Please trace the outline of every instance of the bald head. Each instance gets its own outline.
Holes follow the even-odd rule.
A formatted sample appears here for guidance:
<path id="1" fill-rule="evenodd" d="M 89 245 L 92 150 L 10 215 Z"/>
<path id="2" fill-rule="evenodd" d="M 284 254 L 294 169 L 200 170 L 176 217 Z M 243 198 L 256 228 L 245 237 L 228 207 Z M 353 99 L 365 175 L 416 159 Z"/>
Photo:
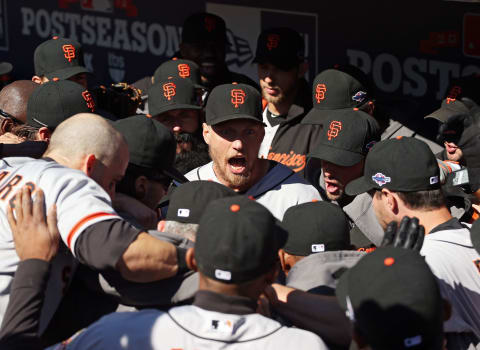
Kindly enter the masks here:
<path id="1" fill-rule="evenodd" d="M 4 87 L 0 92 L 0 109 L 6 112 L 24 123 L 26 122 L 26 115 L 27 103 L 30 96 L 36 87 L 40 86 L 29 80 L 18 80 Z"/>
<path id="2" fill-rule="evenodd" d="M 73 116 L 62 122 L 55 130 L 52 135 L 49 146 L 45 154 L 46 156 L 59 155 L 66 158 L 69 161 L 74 161 L 86 155 L 93 154 L 99 161 L 110 163 L 115 159 L 119 151 L 123 151 L 128 148 L 124 137 L 110 125 L 110 123 L 100 116 L 95 114 L 85 113 L 81 113 Z"/>

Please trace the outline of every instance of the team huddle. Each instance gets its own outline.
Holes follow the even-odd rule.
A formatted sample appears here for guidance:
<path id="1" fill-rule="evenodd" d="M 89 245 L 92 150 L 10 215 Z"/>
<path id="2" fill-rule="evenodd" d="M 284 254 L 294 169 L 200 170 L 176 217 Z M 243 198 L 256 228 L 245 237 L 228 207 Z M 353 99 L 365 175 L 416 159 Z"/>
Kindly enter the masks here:
<path id="1" fill-rule="evenodd" d="M 353 65 L 340 65 L 321 71 L 310 84 L 305 78 L 308 68 L 303 36 L 289 27 L 268 28 L 259 34 L 253 63 L 258 69 L 258 82 L 228 69 L 225 60 L 228 41 L 224 19 L 209 13 L 197 13 L 185 19 L 178 53 L 138 82 L 92 86 L 93 73 L 84 68 L 81 43 L 57 36 L 40 44 L 33 53 L 35 73 L 31 80 L 17 80 L 0 90 L 0 349 L 292 349 L 480 349 L 480 224 L 476 221 L 480 214 L 480 77 L 473 75 L 455 80 L 441 105 L 421 122 L 429 126 L 429 135 L 415 131 L 392 105 L 377 99 L 368 75 Z"/>

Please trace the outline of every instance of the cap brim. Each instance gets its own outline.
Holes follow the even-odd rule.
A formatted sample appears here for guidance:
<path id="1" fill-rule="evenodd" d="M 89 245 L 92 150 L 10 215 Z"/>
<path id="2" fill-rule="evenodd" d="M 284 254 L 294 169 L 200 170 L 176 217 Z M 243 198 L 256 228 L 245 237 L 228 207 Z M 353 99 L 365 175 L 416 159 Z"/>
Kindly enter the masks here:
<path id="1" fill-rule="evenodd" d="M 470 231 L 470 235 L 473 246 L 478 253 L 480 254 L 480 220 L 478 220 L 473 223 L 473 224 Z"/>
<path id="2" fill-rule="evenodd" d="M 366 157 L 362 154 L 337 148 L 322 144 L 318 144 L 315 150 L 311 152 L 307 155 L 307 158 L 316 158 L 327 161 L 334 164 L 341 166 L 352 166 L 358 163 Z"/>
<path id="3" fill-rule="evenodd" d="M 202 108 L 201 106 L 186 104 L 171 104 L 162 107 L 158 109 L 153 108 L 152 109 L 150 105 L 149 108 L 150 115 L 155 116 L 168 111 L 173 110 L 181 109 L 196 110 L 201 110 Z"/>
<path id="4" fill-rule="evenodd" d="M 86 68 L 82 66 L 77 66 L 73 67 L 69 67 L 58 70 L 45 74 L 46 77 L 50 80 L 54 78 L 57 78 L 61 80 L 65 80 L 77 74 L 84 73 L 90 73 L 90 71 Z"/>
<path id="5" fill-rule="evenodd" d="M 256 57 L 252 60 L 252 64 L 255 63 L 262 64 L 266 63 L 270 63 L 279 68 L 285 70 L 289 70 L 293 68 L 298 65 L 301 61 L 298 58 L 286 59 L 284 57 L 264 56 L 266 57 L 260 56 L 254 56 Z"/>
<path id="6" fill-rule="evenodd" d="M 350 270 L 346 270 L 342 275 L 339 280 L 337 284 L 335 292 L 337 299 L 338 302 L 340 306 L 343 311 L 347 311 L 348 310 L 347 301 L 347 296 L 349 295 L 348 290 L 349 292 L 349 278 Z"/>
<path id="7" fill-rule="evenodd" d="M 213 121 L 209 121 L 207 117 L 206 123 L 209 125 L 216 125 L 230 120 L 234 120 L 243 119 L 252 120 L 257 122 L 260 123 L 265 126 L 262 119 L 249 115 L 241 114 L 233 114 L 229 115 L 223 115 L 225 116 L 215 118 Z"/>
<path id="8" fill-rule="evenodd" d="M 185 183 L 189 181 L 182 173 L 175 168 L 173 167 L 168 167 L 163 169 L 162 170 L 163 174 L 164 174 L 167 176 L 180 183 Z"/>
<path id="9" fill-rule="evenodd" d="M 2 75 L 9 74 L 13 69 L 13 65 L 11 63 L 7 62 L 1 62 L 0 65 L 0 75 Z"/>
<path id="10" fill-rule="evenodd" d="M 459 113 L 460 112 L 456 111 L 446 108 L 440 108 L 425 117 L 424 118 L 424 119 L 431 118 L 435 119 L 443 123 L 445 122 L 451 117 Z"/>
<path id="11" fill-rule="evenodd" d="M 361 177 L 354 180 L 353 180 L 346 185 L 345 189 L 345 193 L 348 195 L 352 196 L 367 192 L 375 187 L 372 183 L 368 182 L 367 181 L 364 176 Z"/>
<path id="12" fill-rule="evenodd" d="M 346 107 L 348 108 L 330 109 L 324 109 L 312 108 L 305 116 L 302 120 L 300 124 L 319 125 L 323 123 L 325 119 L 333 117 L 337 115 L 344 115 L 345 111 L 353 110 L 353 107 Z"/>

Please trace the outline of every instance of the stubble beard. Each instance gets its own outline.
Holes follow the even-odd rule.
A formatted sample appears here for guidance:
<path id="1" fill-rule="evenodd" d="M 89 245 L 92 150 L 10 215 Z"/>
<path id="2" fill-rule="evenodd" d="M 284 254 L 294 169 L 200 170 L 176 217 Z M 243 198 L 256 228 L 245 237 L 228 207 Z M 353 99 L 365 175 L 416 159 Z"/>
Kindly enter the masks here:
<path id="1" fill-rule="evenodd" d="M 224 162 L 221 157 L 217 157 L 211 149 L 209 149 L 209 153 L 211 158 L 213 162 L 213 167 L 215 174 L 220 181 L 226 183 L 228 187 L 236 190 L 243 191 L 248 189 L 251 177 L 251 171 L 247 170 L 247 172 L 243 174 L 233 174 L 229 172 L 226 168 L 228 167 L 228 162 Z"/>

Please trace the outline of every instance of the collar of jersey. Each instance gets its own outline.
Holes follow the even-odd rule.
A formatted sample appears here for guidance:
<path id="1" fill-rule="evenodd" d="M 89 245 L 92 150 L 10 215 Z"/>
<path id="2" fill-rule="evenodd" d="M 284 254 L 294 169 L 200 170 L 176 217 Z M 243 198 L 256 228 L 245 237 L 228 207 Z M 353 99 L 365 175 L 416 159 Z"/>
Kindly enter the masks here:
<path id="1" fill-rule="evenodd" d="M 196 293 L 193 305 L 209 311 L 219 312 L 221 313 L 242 315 L 251 314 L 256 312 L 257 303 L 253 300 L 247 297 L 226 295 L 204 290 L 201 290 Z"/>

